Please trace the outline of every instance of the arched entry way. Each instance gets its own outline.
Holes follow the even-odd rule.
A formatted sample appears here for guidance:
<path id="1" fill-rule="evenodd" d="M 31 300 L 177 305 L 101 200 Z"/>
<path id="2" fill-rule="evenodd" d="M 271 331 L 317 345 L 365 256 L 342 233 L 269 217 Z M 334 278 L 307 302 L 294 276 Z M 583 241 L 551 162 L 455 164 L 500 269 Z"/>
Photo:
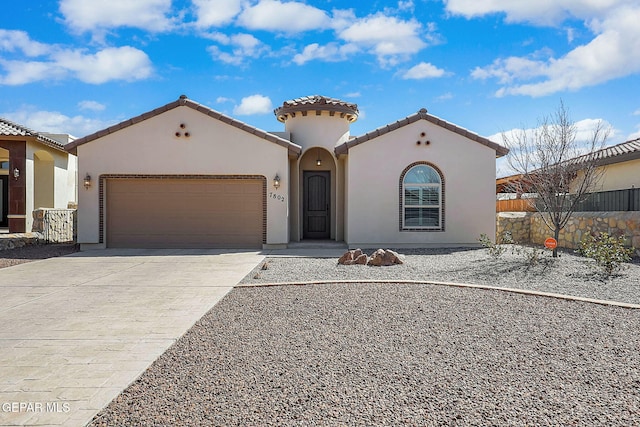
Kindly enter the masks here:
<path id="1" fill-rule="evenodd" d="M 299 164 L 300 199 L 300 235 L 302 239 L 335 239 L 336 207 L 336 165 L 332 154 L 322 147 L 314 147 L 307 150 L 300 159 Z"/>

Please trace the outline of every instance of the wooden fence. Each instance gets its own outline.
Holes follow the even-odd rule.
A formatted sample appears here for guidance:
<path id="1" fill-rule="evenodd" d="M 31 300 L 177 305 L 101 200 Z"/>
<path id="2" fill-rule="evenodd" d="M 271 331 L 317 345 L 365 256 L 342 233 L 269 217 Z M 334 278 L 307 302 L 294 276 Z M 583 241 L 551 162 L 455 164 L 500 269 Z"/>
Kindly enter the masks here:
<path id="1" fill-rule="evenodd" d="M 531 206 L 532 199 L 513 199 L 509 200 L 496 200 L 496 212 L 534 212 L 535 208 Z"/>
<path id="2" fill-rule="evenodd" d="M 633 189 L 617 190 L 590 193 L 585 196 L 585 199 L 576 205 L 574 212 L 591 212 L 640 211 L 640 188 L 631 188 Z M 532 212 L 537 210 L 532 205 L 535 199 L 512 199 L 508 200 L 496 200 L 496 212 Z"/>

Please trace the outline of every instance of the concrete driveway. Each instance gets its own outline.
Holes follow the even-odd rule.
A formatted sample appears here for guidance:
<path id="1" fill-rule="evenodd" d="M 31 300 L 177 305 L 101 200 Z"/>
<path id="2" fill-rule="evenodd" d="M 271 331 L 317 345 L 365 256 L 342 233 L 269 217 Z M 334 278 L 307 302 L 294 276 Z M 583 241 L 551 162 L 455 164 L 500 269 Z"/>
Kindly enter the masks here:
<path id="1" fill-rule="evenodd" d="M 0 425 L 51 425 L 82 426 L 113 399 L 259 263 L 265 258 L 260 252 L 205 250 L 104 250 L 86 252 L 0 269 Z"/>

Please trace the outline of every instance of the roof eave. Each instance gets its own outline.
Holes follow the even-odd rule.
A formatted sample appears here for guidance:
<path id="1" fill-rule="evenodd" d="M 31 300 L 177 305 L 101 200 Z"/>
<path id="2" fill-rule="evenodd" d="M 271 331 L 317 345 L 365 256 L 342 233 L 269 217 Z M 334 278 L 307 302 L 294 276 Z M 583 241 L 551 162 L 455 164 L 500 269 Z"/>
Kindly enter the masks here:
<path id="1" fill-rule="evenodd" d="M 249 125 L 189 99 L 182 94 L 179 99 L 145 113 L 76 140 L 65 146 L 66 150 L 73 154 L 77 154 L 77 147 L 99 138 L 116 132 L 120 130 L 181 106 L 185 106 L 244 131 L 252 134 L 258 137 L 282 146 L 288 149 L 289 153 L 298 156 L 303 152 L 301 147 L 285 139 Z"/>
<path id="2" fill-rule="evenodd" d="M 336 155 L 344 154 L 348 154 L 349 149 L 370 140 L 420 120 L 426 120 L 436 125 L 465 137 L 466 138 L 479 143 L 493 149 L 496 153 L 496 158 L 502 157 L 508 154 L 509 149 L 488 139 L 427 113 L 427 110 L 423 108 L 416 113 L 399 120 L 393 123 L 383 126 L 344 143 L 334 148 Z"/>
<path id="3" fill-rule="evenodd" d="M 25 141 L 36 142 L 46 146 L 53 149 L 63 152 L 67 152 L 65 146 L 56 141 L 38 134 L 36 135 L 28 134 L 30 135 L 0 135 L 1 139 L 12 141 Z"/>

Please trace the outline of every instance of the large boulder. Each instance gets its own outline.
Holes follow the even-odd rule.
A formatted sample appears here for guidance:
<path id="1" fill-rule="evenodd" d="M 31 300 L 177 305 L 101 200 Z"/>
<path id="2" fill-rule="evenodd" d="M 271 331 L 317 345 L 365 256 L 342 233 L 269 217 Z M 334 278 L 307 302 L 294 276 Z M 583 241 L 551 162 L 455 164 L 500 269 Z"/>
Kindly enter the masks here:
<path id="1" fill-rule="evenodd" d="M 368 262 L 368 265 L 373 266 L 389 266 L 397 264 L 404 264 L 399 254 L 391 250 L 377 249 L 371 256 Z"/>
<path id="2" fill-rule="evenodd" d="M 357 264 L 366 265 L 368 260 L 368 256 L 361 251 L 363 250 L 359 249 L 351 250 L 346 252 L 339 258 L 338 263 L 342 265 L 350 265 Z"/>
<path id="3" fill-rule="evenodd" d="M 353 264 L 366 265 L 369 259 L 368 255 L 363 253 L 362 253 L 356 257 L 353 261 Z"/>
<path id="4" fill-rule="evenodd" d="M 356 249 L 345 252 L 339 259 L 337 264 L 346 265 L 352 265 L 356 264 L 374 266 L 389 266 L 399 264 L 403 264 L 402 256 L 391 250 L 378 249 L 370 257 L 360 249 Z"/>

